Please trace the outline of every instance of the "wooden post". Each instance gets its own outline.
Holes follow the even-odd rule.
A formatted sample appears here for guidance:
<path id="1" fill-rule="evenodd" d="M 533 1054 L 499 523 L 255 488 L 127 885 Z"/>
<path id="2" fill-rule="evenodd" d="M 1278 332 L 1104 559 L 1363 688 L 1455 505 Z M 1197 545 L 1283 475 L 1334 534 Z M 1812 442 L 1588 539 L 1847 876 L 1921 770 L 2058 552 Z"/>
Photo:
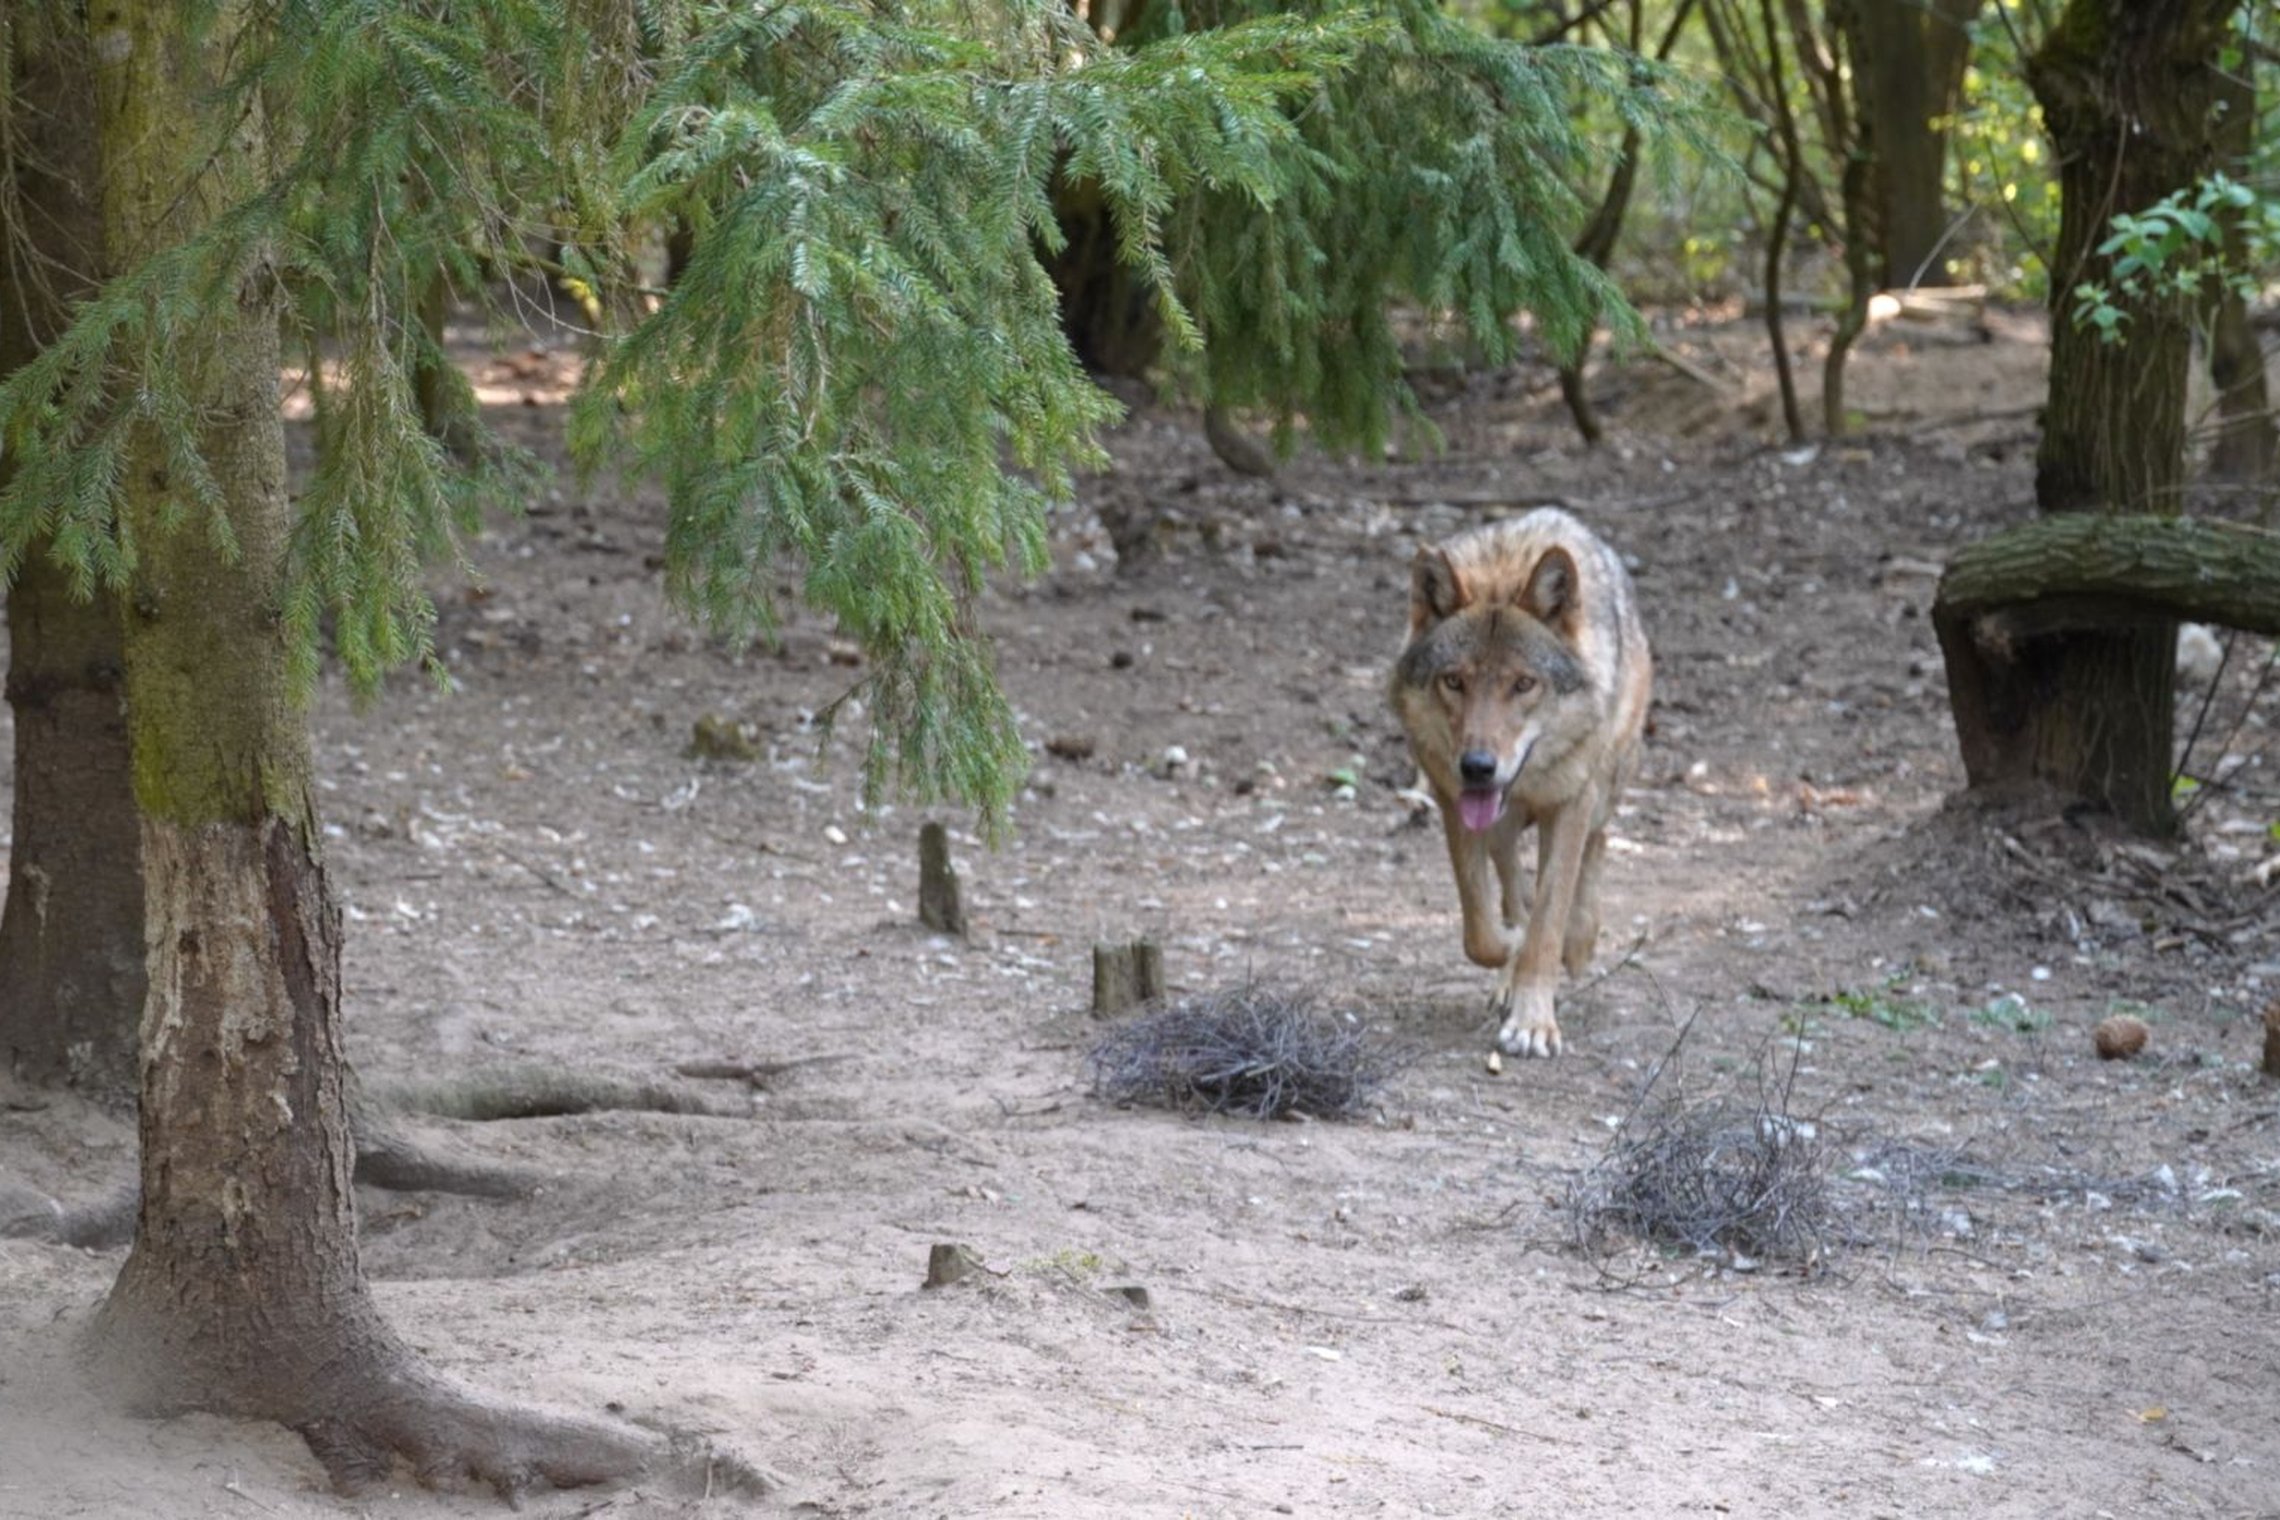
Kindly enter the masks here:
<path id="1" fill-rule="evenodd" d="M 930 1246 L 927 1270 L 921 1288 L 934 1289 L 949 1286 L 965 1279 L 983 1264 L 982 1258 L 970 1247 L 961 1243 L 941 1242 Z"/>
<path id="2" fill-rule="evenodd" d="M 1109 1017 L 1133 1007 L 1160 1000 L 1165 993 L 1161 946 L 1151 939 L 1141 938 L 1124 945 L 1096 944 L 1093 950 L 1093 988 L 1091 1012 L 1095 1018 Z"/>
<path id="3" fill-rule="evenodd" d="M 919 837 L 920 876 L 919 895 L 919 918 L 929 928 L 965 939 L 968 935 L 968 925 L 962 902 L 959 878 L 951 862 L 946 832 L 942 823 L 930 821 L 922 825 Z"/>
<path id="4" fill-rule="evenodd" d="M 2262 1064 L 2262 1072 L 2267 1078 L 2280 1079 L 2280 999 L 2276 999 L 2265 1008 L 2263 1015 L 2264 1041 Z"/>

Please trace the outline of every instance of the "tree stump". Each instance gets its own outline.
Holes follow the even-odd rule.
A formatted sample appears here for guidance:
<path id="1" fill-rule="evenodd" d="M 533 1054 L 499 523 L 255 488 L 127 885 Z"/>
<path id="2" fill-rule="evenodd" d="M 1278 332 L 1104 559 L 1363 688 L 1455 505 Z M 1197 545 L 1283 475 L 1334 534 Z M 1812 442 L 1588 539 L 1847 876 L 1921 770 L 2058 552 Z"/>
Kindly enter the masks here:
<path id="1" fill-rule="evenodd" d="M 959 878 L 951 862 L 946 831 L 940 822 L 928 822 L 922 825 L 919 836 L 920 879 L 919 892 L 919 918 L 929 928 L 964 939 L 968 936 L 968 923 L 963 905 Z"/>
<path id="2" fill-rule="evenodd" d="M 1093 986 L 1091 1012 L 1094 1018 L 1106 1018 L 1133 1007 L 1156 1001 L 1165 995 L 1161 946 L 1151 939 L 1141 938 L 1124 945 L 1096 944 L 1093 950 Z"/>

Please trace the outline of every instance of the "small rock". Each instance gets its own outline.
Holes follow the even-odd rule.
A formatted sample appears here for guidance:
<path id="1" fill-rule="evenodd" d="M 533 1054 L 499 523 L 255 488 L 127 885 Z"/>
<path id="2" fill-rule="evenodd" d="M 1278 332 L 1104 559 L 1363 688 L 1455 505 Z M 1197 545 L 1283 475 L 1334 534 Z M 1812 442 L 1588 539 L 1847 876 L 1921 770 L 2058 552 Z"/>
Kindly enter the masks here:
<path id="1" fill-rule="evenodd" d="M 1122 1298 L 1135 1308 L 1144 1311 L 1151 1307 L 1151 1296 L 1149 1290 L 1142 1284 L 1124 1284 L 1107 1287 L 1104 1291 L 1113 1296 Z"/>
<path id="2" fill-rule="evenodd" d="M 2176 672 L 2181 683 L 2191 687 L 2207 686 L 2215 680 L 2224 662 L 2225 650 L 2214 631 L 2206 625 L 2189 623 L 2179 626 L 2176 649 Z"/>

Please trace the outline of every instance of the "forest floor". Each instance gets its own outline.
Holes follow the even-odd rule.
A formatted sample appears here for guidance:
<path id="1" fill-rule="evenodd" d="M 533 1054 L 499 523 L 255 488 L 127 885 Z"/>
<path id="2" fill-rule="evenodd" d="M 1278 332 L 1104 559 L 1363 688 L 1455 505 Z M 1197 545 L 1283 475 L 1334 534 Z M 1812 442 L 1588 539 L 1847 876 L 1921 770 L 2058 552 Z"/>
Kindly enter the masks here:
<path id="1" fill-rule="evenodd" d="M 1582 448 L 1543 369 L 1448 382 L 1429 402 L 1447 448 L 1363 465 L 1303 456 L 1271 483 L 1230 475 L 1190 417 L 1139 404 L 1035 584 L 992 589 L 984 613 L 1037 767 L 998 850 L 946 813 L 974 924 L 968 943 L 917 926 L 915 810 L 859 805 L 859 721 L 820 747 L 810 719 L 861 674 L 827 626 L 795 617 L 778 651 L 733 653 L 694 633 L 663 601 L 656 493 L 559 482 L 471 545 L 480 586 L 440 581 L 451 694 L 410 678 L 361 711 L 329 683 L 315 720 L 332 866 L 346 908 L 350 1054 L 377 1086 L 430 1084 L 543 1064 L 663 1077 L 686 1061 L 802 1061 L 756 1087 L 712 1082 L 731 1117 L 628 1112 L 424 1126 L 423 1133 L 557 1179 L 521 1202 L 365 1192 L 366 1261 L 386 1311 L 435 1362 L 488 1391 L 691 1430 L 774 1477 L 764 1497 L 670 1485 L 532 1497 L 533 1516 L 1009 1516 L 2279 1515 L 2280 1092 L 2257 1076 L 2261 1008 L 2280 991 L 2280 889 L 2254 882 L 2280 811 L 2280 694 L 2249 695 L 2269 648 L 2236 649 L 2193 755 L 2205 787 L 2183 848 L 2146 847 L 2041 808 L 1966 808 L 1928 602 L 1950 552 L 2029 512 L 2043 333 L 2034 317 L 1992 312 L 1987 337 L 1893 325 L 1852 366 L 1861 437 L 1810 450 L 1782 447 L 1754 326 L 1670 321 L 1660 335 L 1699 375 L 1645 360 L 1594 374 L 1611 438 Z M 1563 999 L 1564 1056 L 1487 1070 L 1489 975 L 1465 962 L 1438 831 L 1399 795 L 1411 774 L 1382 693 L 1417 544 L 1545 501 L 1570 505 L 1632 559 L 1658 666 L 1652 739 L 1616 829 L 1599 966 Z M 108 1415 L 73 1382 L 68 1352 L 122 1255 L 0 1241 L 0 1517 L 482 1516 L 494 1498 L 415 1489 L 340 1501 L 295 1437 L 257 1424 Z M 1091 947 L 1154 935 L 1176 996 L 1253 984 L 1306 990 L 1412 1056 L 1361 1120 L 1269 1123 L 1106 1104 L 1087 1090 Z M 1733 1101 L 1826 1148 L 1833 1209 L 1815 1262 L 1577 1242 L 1572 1191 L 1672 1095 Z M 132 1131 L 67 1099 L 0 1091 L 0 1163 L 39 1187 L 90 1192 L 124 1164 Z M 503 429 L 553 459 L 574 352 L 468 339 L 468 363 Z M 1101 519 L 1160 508 L 1152 561 L 1120 574 Z M 2101 1063 L 2089 1029 L 2118 1010 L 2151 1024 L 2141 1056 Z M 703 718 L 750 725 L 751 763 L 691 756 Z M 948 1288 L 921 1289 L 931 1245 L 964 1243 L 987 1268 Z"/>

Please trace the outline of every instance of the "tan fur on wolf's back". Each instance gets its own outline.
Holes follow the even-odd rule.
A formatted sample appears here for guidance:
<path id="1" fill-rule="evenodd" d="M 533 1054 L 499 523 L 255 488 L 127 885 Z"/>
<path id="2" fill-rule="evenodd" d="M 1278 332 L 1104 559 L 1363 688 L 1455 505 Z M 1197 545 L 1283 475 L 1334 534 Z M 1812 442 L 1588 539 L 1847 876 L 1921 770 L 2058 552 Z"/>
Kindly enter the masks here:
<path id="1" fill-rule="evenodd" d="M 1499 1049 L 1515 1055 L 1550 1056 L 1562 1047 L 1553 1003 L 1562 968 L 1578 974 L 1588 965 L 1598 936 L 1598 887 L 1608 821 L 1636 765 L 1651 689 L 1651 657 L 1630 578 L 1616 552 L 1570 514 L 1548 507 L 1422 548 L 1413 563 L 1409 640 L 1396 663 L 1388 694 L 1441 815 L 1460 901 L 1466 955 L 1501 971 L 1495 995 Z M 1519 860 L 1521 834 L 1537 828 L 1537 869 L 1530 901 Z"/>

